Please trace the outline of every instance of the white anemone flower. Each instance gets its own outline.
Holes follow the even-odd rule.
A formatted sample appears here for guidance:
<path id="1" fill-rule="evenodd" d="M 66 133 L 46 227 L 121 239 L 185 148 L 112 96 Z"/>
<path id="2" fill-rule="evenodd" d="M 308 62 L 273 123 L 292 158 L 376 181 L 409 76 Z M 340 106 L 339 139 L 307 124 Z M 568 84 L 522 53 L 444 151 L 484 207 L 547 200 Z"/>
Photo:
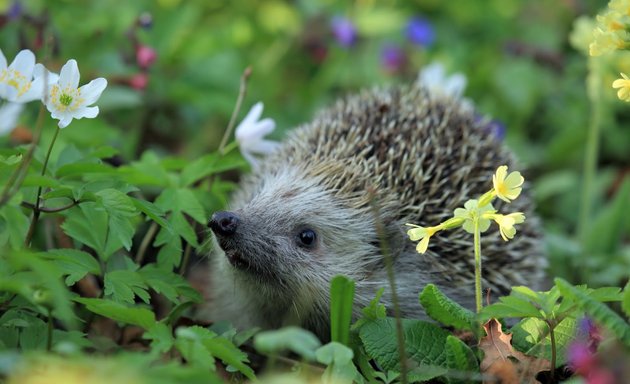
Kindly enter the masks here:
<path id="1" fill-rule="evenodd" d="M 15 127 L 18 119 L 24 107 L 25 103 L 18 103 L 8 102 L 0 107 L 0 136 L 6 135 L 12 131 Z"/>
<path id="2" fill-rule="evenodd" d="M 259 160 L 253 155 L 267 155 L 273 152 L 279 146 L 278 142 L 262 139 L 275 129 L 275 123 L 273 119 L 267 118 L 260 120 L 264 106 L 262 102 L 257 102 L 250 110 L 246 116 L 237 127 L 235 132 L 235 136 L 243 156 L 251 165 L 253 169 L 257 169 L 259 165 Z"/>
<path id="3" fill-rule="evenodd" d="M 79 83 L 80 75 L 77 63 L 74 59 L 70 59 L 62 68 L 58 80 L 55 84 L 51 85 L 43 101 L 52 117 L 59 120 L 58 124 L 59 128 L 65 128 L 74 119 L 89 118 L 93 118 L 97 116 L 99 112 L 99 107 L 90 105 L 96 102 L 108 84 L 105 78 L 98 78 L 79 88 Z"/>
<path id="4" fill-rule="evenodd" d="M 434 62 L 424 67 L 421 71 L 417 81 L 434 93 L 442 94 L 453 97 L 458 98 L 463 94 L 467 84 L 467 78 L 461 73 L 455 73 L 449 76 L 447 76 L 444 68 L 440 63 Z"/>
<path id="5" fill-rule="evenodd" d="M 35 56 L 31 50 L 23 50 L 18 53 L 11 64 L 7 66 L 7 60 L 0 49 L 0 97 L 12 102 L 26 103 L 34 100 L 41 99 L 44 92 L 45 84 L 44 67 L 40 64 L 35 65 Z"/>

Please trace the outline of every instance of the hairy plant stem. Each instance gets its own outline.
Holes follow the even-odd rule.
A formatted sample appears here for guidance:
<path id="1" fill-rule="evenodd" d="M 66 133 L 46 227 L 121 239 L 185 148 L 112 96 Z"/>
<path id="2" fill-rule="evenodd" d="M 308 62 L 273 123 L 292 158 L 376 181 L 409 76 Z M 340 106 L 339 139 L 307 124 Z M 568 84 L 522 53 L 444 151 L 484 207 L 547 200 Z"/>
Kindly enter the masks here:
<path id="1" fill-rule="evenodd" d="M 599 60 L 595 57 L 589 57 L 589 73 L 587 81 L 587 89 L 592 111 L 589 124 L 583 167 L 583 180 L 577 234 L 578 238 L 582 242 L 583 248 L 588 229 L 588 222 L 591 217 L 593 198 L 594 180 L 597 168 L 600 133 L 603 103 L 601 96 L 602 81 L 601 81 Z M 587 255 L 584 249 L 582 249 L 582 262 Z"/>
<path id="2" fill-rule="evenodd" d="M 475 217 L 474 222 L 474 249 L 475 271 L 475 290 L 476 310 L 478 314 L 483 308 L 482 299 L 482 290 L 481 267 L 481 253 L 480 236 L 479 221 L 479 217 Z"/>
<path id="3" fill-rule="evenodd" d="M 40 140 L 43 127 L 43 121 L 45 109 L 43 104 L 40 108 L 35 127 L 35 131 L 32 143 L 22 161 L 12 174 L 4 187 L 1 195 L 0 196 L 0 207 L 7 203 L 18 190 L 27 173 L 28 167 L 33 157 L 36 148 Z"/>
<path id="4" fill-rule="evenodd" d="M 37 191 L 36 200 L 35 204 L 33 208 L 33 215 L 28 231 L 25 241 L 25 247 L 29 247 L 32 238 L 41 212 L 40 206 L 41 200 L 42 187 L 40 186 Z M 51 153 L 59 133 L 60 129 L 57 127 L 55 131 L 47 152 L 44 163 L 42 168 L 41 175 L 44 176 L 47 168 Z"/>
<path id="5" fill-rule="evenodd" d="M 245 97 L 247 89 L 247 81 L 252 71 L 251 67 L 247 67 L 244 71 L 241 77 L 240 81 L 240 85 L 239 94 L 227 128 L 221 141 L 219 148 L 219 153 L 225 154 L 224 150 L 228 140 L 231 135 L 233 129 L 243 101 Z"/>
<path id="6" fill-rule="evenodd" d="M 401 318 L 400 307 L 396 289 L 395 275 L 393 265 L 393 258 L 391 254 L 389 245 L 385 234 L 385 230 L 379 214 L 379 210 L 376 204 L 375 197 L 375 192 L 371 191 L 371 200 L 376 227 L 376 231 L 378 236 L 382 255 L 383 255 L 388 278 L 391 290 L 391 297 L 396 326 L 397 344 L 401 369 L 400 376 L 400 383 L 407 384 L 407 373 L 408 371 L 404 337 L 404 331 Z"/>

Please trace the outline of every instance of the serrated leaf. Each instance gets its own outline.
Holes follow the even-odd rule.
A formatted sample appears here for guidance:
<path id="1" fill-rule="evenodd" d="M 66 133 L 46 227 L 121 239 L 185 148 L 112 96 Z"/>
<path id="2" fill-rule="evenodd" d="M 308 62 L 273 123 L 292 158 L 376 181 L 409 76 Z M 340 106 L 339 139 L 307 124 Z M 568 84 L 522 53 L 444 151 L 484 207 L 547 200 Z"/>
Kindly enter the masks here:
<path id="1" fill-rule="evenodd" d="M 96 203 L 88 202 L 64 212 L 66 219 L 61 226 L 65 233 L 76 240 L 95 250 L 101 260 L 107 261 L 111 254 L 122 247 L 123 245 L 119 238 L 115 236 L 108 236 L 109 231 L 108 224 L 109 226 L 108 214 Z"/>
<path id="2" fill-rule="evenodd" d="M 142 277 L 138 272 L 127 270 L 118 270 L 106 273 L 104 280 L 104 291 L 105 295 L 111 296 L 114 301 L 121 302 L 125 302 L 130 304 L 134 303 L 136 295 L 141 298 L 144 302 L 148 304 L 150 299 L 149 293 L 147 291 L 148 288 Z"/>
<path id="3" fill-rule="evenodd" d="M 207 176 L 220 172 L 244 166 L 246 164 L 240 156 L 233 152 L 223 156 L 219 156 L 218 153 L 214 153 L 206 155 L 190 163 L 183 168 L 180 177 L 180 184 L 182 187 L 186 187 Z"/>
<path id="4" fill-rule="evenodd" d="M 72 249 L 53 249 L 41 254 L 41 257 L 49 260 L 53 260 L 61 270 L 63 274 L 67 276 L 65 281 L 66 285 L 71 286 L 79 280 L 83 278 L 88 272 L 98 276 L 101 272 L 100 266 L 97 260 L 91 255 L 83 251 Z"/>
<path id="5" fill-rule="evenodd" d="M 607 328 L 627 346 L 630 346 L 630 325 L 616 313 L 604 304 L 599 302 L 592 298 L 585 292 L 573 286 L 565 280 L 560 278 L 554 279 L 555 284 L 564 296 L 571 298 L 575 301 L 579 308 L 583 310 L 591 316 L 596 321 L 601 325 Z"/>
<path id="6" fill-rule="evenodd" d="M 352 316 L 355 282 L 344 276 L 339 275 L 334 277 L 331 282 L 330 299 L 331 323 L 331 340 L 347 346 L 349 342 L 350 327 Z"/>
<path id="7" fill-rule="evenodd" d="M 85 305 L 88 310 L 99 315 L 124 323 L 139 326 L 146 330 L 150 329 L 156 324 L 155 316 L 153 312 L 145 308 L 127 306 L 121 303 L 106 299 L 90 298 L 74 298 L 75 301 Z"/>
<path id="8" fill-rule="evenodd" d="M 174 345 L 188 363 L 194 366 L 199 366 L 212 371 L 216 370 L 213 355 L 202 342 L 206 339 L 210 339 L 216 336 L 216 334 L 204 328 L 197 326 L 193 326 L 191 327 L 184 327 L 178 328 L 175 332 L 176 336 Z"/>
<path id="9" fill-rule="evenodd" d="M 235 368 L 244 375 L 251 380 L 255 380 L 256 378 L 254 372 L 246 363 L 248 360 L 247 355 L 238 348 L 229 340 L 221 336 L 217 336 L 212 338 L 202 340 L 202 343 L 211 354 L 225 363 Z"/>
<path id="10" fill-rule="evenodd" d="M 124 193 L 112 188 L 109 188 L 96 192 L 96 195 L 101 198 L 101 203 L 108 213 L 128 217 L 137 215 L 137 210 L 131 198 Z"/>
<path id="11" fill-rule="evenodd" d="M 447 365 L 450 369 L 464 373 L 478 373 L 479 369 L 479 365 L 474 353 L 470 348 L 459 339 L 451 335 L 448 335 L 446 341 L 446 353 Z M 455 379 L 450 379 L 449 382 L 453 384 L 458 383 L 468 383 L 473 381 L 471 380 Z"/>
<path id="12" fill-rule="evenodd" d="M 148 201 L 142 200 L 135 198 L 131 198 L 131 200 L 137 209 L 142 212 L 148 217 L 162 227 L 167 229 L 168 231 L 172 231 L 171 225 L 165 218 L 165 212 L 156 205 Z"/>
<path id="13" fill-rule="evenodd" d="M 178 274 L 175 273 L 170 270 L 166 270 L 158 267 L 153 264 L 149 264 L 138 271 L 139 274 L 149 287 L 159 293 L 164 295 L 169 300 L 174 303 L 179 303 L 179 297 L 180 295 L 194 302 L 201 302 L 202 300 L 201 294 L 193 288 L 188 281 Z"/>
<path id="14" fill-rule="evenodd" d="M 181 212 L 173 212 L 169 220 L 175 232 L 177 233 L 189 243 L 196 247 L 200 246 L 199 245 L 196 232 L 188 221 Z"/>
<path id="15" fill-rule="evenodd" d="M 288 350 L 293 352 L 310 361 L 315 361 L 315 351 L 322 345 L 315 335 L 308 331 L 294 326 L 290 326 L 281 329 L 261 332 L 254 337 L 254 346 L 259 352 L 270 355 L 279 353 Z"/>
<path id="16" fill-rule="evenodd" d="M 535 318 L 525 318 L 511 328 L 512 338 L 512 343 L 513 347 L 529 356 L 541 357 L 551 361 L 552 353 L 551 342 L 549 328 L 543 320 Z M 576 337 L 576 332 L 577 320 L 573 317 L 567 317 L 554 327 L 554 334 L 556 341 L 556 366 L 559 367 L 567 362 L 566 356 L 566 352 L 569 345 Z"/>
<path id="17" fill-rule="evenodd" d="M 410 366 L 415 379 L 426 380 L 445 374 L 447 368 L 446 353 L 444 346 L 449 333 L 435 324 L 423 321 L 402 319 L 403 331 L 407 359 L 414 361 Z M 359 334 L 367 355 L 376 361 L 381 368 L 386 371 L 390 370 L 400 372 L 400 357 L 398 348 L 395 319 L 391 318 L 384 318 L 365 323 L 359 330 Z M 418 369 L 413 369 L 414 362 Z"/>
<path id="18" fill-rule="evenodd" d="M 439 322 L 447 326 L 451 326 L 457 329 L 464 330 L 469 330 L 476 331 L 478 327 L 475 314 L 471 311 L 463 307 L 443 294 L 434 284 L 428 284 L 423 290 L 420 295 L 420 303 L 426 311 L 427 315 Z"/>
<path id="19" fill-rule="evenodd" d="M 175 340 L 172 334 L 171 328 L 165 324 L 161 322 L 157 322 L 152 326 L 141 336 L 145 339 L 152 340 L 150 345 L 152 350 L 162 353 L 166 353 L 171 349 L 173 345 Z"/>
<path id="20" fill-rule="evenodd" d="M 326 370 L 322 376 L 322 382 L 329 383 L 352 383 L 357 376 L 358 372 L 352 361 L 354 354 L 350 348 L 342 344 L 333 341 L 321 347 L 316 350 L 316 357 L 318 362 L 327 366 Z"/>
<path id="21" fill-rule="evenodd" d="M 622 298 L 621 287 L 602 287 L 600 288 L 594 289 L 588 292 L 588 294 L 591 298 L 600 302 L 609 302 L 620 301 Z"/>

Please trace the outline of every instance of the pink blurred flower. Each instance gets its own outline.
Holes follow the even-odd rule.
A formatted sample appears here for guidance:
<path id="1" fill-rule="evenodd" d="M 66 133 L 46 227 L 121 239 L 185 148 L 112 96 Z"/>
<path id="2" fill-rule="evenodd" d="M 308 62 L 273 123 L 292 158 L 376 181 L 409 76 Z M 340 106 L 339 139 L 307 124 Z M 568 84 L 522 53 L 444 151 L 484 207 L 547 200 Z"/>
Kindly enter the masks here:
<path id="1" fill-rule="evenodd" d="M 144 69 L 149 68 L 155 61 L 157 57 L 156 51 L 152 48 L 148 46 L 144 45 L 139 45 L 136 51 L 136 58 L 138 66 Z"/>
<path id="2" fill-rule="evenodd" d="M 134 75 L 129 79 L 129 85 L 133 88 L 140 91 L 144 90 L 148 84 L 149 78 L 147 74 L 143 73 L 139 73 Z"/>
<path id="3" fill-rule="evenodd" d="M 596 358 L 594 352 L 590 349 L 588 345 L 582 342 L 576 341 L 569 346 L 567 352 L 567 358 L 570 366 L 573 371 L 583 376 L 588 375 L 593 369 L 596 363 Z"/>

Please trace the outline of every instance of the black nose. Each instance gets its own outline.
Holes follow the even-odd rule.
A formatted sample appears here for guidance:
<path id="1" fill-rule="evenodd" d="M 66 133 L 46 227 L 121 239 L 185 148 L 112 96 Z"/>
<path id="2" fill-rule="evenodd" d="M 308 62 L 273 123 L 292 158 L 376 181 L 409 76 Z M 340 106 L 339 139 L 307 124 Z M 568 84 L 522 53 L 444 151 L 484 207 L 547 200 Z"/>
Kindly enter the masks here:
<path id="1" fill-rule="evenodd" d="M 215 234 L 223 236 L 230 236 L 235 233 L 239 223 L 239 220 L 237 215 L 231 212 L 225 211 L 214 212 L 208 224 L 208 225 L 212 230 Z"/>

